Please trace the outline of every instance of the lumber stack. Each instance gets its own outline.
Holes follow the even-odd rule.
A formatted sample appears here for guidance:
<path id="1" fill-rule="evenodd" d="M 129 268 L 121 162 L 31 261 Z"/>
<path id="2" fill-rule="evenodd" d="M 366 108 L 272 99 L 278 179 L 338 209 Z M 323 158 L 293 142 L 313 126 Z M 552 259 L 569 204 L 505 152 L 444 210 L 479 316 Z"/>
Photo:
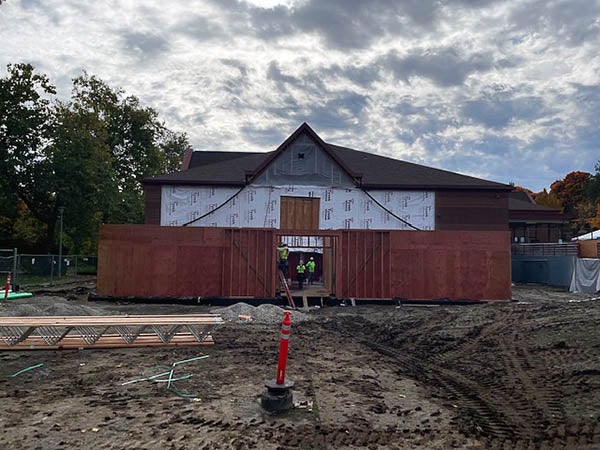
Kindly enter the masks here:
<path id="1" fill-rule="evenodd" d="M 0 350 L 61 349 L 103 348 L 158 346 L 180 346 L 213 344 L 212 333 L 215 327 L 223 323 L 223 319 L 218 315 L 206 314 L 190 314 L 186 315 L 130 315 L 108 316 L 54 316 L 32 317 L 0 317 Z"/>

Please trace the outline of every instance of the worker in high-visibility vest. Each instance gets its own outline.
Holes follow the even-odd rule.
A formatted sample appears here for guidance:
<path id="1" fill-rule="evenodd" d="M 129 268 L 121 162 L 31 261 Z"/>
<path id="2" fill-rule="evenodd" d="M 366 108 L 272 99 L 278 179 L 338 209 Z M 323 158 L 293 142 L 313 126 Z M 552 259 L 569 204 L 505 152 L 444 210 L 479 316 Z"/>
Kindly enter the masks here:
<path id="1" fill-rule="evenodd" d="M 296 268 L 298 284 L 300 290 L 304 289 L 303 288 L 304 279 L 306 268 L 306 267 L 301 259 L 300 261 Z"/>
<path id="2" fill-rule="evenodd" d="M 313 285 L 311 284 L 313 284 L 315 272 L 316 264 L 313 257 L 310 257 L 309 261 L 306 263 L 306 267 L 308 272 L 308 277 L 307 284 Z"/>
<path id="3" fill-rule="evenodd" d="M 279 259 L 278 266 L 279 270 L 281 270 L 286 278 L 287 278 L 288 267 L 288 263 L 289 249 L 286 243 L 281 243 L 277 248 L 279 255 Z"/>

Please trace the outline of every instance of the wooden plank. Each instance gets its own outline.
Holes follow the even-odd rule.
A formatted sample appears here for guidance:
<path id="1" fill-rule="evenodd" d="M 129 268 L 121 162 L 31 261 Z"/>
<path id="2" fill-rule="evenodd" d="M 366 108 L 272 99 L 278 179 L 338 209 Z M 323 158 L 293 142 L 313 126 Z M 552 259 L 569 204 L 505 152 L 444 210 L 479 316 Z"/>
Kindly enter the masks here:
<path id="1" fill-rule="evenodd" d="M 12 326 L 16 327 L 33 326 L 101 326 L 124 325 L 166 325 L 189 324 L 191 325 L 222 324 L 223 320 L 219 315 L 205 314 L 190 314 L 188 315 L 131 315 L 111 316 L 38 316 L 10 317 L 0 317 L 0 326 Z"/>

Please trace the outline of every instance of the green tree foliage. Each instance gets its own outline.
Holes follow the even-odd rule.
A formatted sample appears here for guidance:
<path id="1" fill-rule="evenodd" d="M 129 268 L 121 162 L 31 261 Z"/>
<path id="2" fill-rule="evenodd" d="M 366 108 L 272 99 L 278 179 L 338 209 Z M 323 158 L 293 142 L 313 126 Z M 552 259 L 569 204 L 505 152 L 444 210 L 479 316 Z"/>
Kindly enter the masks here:
<path id="1" fill-rule="evenodd" d="M 2 161 L 0 168 L 0 182 L 3 188 L 0 197 L 0 229 L 13 239 L 29 239 L 15 228 L 18 217 L 24 223 L 39 223 L 44 230 L 43 250 L 50 250 L 57 245 L 56 230 L 59 207 L 64 207 L 64 242 L 71 244 L 70 252 L 95 253 L 99 223 L 142 223 L 144 209 L 142 183 L 143 178 L 176 169 L 184 150 L 189 146 L 186 135 L 169 131 L 159 119 L 156 111 L 142 105 L 136 97 L 124 95 L 123 91 L 113 89 L 103 81 L 86 73 L 74 79 L 71 101 L 59 102 L 51 98 L 56 92 L 47 77 L 36 73 L 30 64 L 8 66 L 8 76 L 0 79 L 0 154 Z M 23 220 L 24 215 L 30 215 L 36 222 Z M 25 208 L 17 207 L 18 201 L 24 202 Z"/>
<path id="2" fill-rule="evenodd" d="M 49 188 L 49 179 L 52 175 L 52 163 L 48 156 L 47 152 L 54 130 L 53 109 L 49 98 L 56 92 L 46 76 L 34 73 L 34 68 L 29 64 L 8 65 L 6 78 L 0 78 L 0 178 L 2 197 L 0 202 L 2 216 L 15 223 L 17 216 L 17 200 L 22 200 L 33 217 L 46 226 L 46 242 L 51 241 L 53 237 L 56 212 L 56 205 L 53 198 L 53 193 Z"/>

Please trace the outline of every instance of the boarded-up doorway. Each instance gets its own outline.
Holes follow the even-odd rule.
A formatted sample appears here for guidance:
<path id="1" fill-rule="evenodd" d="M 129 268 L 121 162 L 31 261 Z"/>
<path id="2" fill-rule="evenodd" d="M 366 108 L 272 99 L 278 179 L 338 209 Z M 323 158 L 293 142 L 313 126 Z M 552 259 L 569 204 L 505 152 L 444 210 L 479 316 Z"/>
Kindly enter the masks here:
<path id="1" fill-rule="evenodd" d="M 294 197 L 282 196 L 280 210 L 280 229 L 291 230 L 319 230 L 319 217 L 320 199 L 311 197 Z"/>

